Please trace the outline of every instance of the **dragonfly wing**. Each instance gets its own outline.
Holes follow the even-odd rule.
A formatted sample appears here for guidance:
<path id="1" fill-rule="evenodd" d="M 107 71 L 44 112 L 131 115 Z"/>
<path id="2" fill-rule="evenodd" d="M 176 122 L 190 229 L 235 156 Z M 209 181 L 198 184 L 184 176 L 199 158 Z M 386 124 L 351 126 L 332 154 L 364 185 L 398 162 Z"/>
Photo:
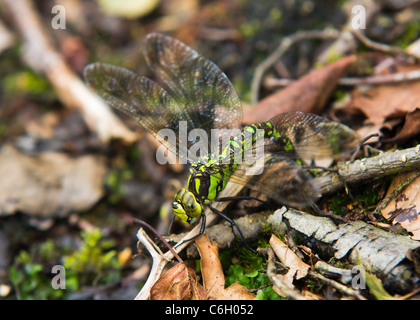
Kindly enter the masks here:
<path id="1" fill-rule="evenodd" d="M 209 135 L 211 129 L 239 128 L 242 120 L 242 110 L 240 100 L 233 86 L 225 74 L 212 62 L 202 56 L 194 50 L 174 38 L 157 33 L 151 33 L 146 38 L 144 52 L 147 63 L 158 79 L 165 87 L 178 104 L 183 106 L 184 118 L 188 120 L 189 130 L 196 128 L 205 129 Z"/>
<path id="2" fill-rule="evenodd" d="M 171 129 L 178 132 L 182 107 L 161 87 L 151 80 L 124 68 L 102 63 L 94 63 L 87 66 L 84 71 L 84 76 L 88 84 L 98 95 L 112 106 L 136 120 L 142 126 L 152 134 L 170 150 L 180 155 L 186 154 L 186 150 L 182 150 L 182 145 L 178 141 L 171 143 L 167 141 L 160 131 L 162 129 Z"/>
<path id="3" fill-rule="evenodd" d="M 261 192 L 265 194 L 275 201 L 285 205 L 288 205 L 297 208 L 301 208 L 306 207 L 318 199 L 321 195 L 318 186 L 314 183 L 314 179 L 308 170 L 298 165 L 289 159 L 280 155 L 271 155 L 264 167 L 264 171 L 260 176 L 256 176 L 254 181 L 249 186 L 250 188 Z"/>
<path id="4" fill-rule="evenodd" d="M 298 208 L 306 207 L 320 197 L 320 191 L 308 169 L 300 166 L 290 158 L 282 154 L 274 153 L 265 153 L 263 162 L 256 161 L 253 165 L 244 163 L 234 170 L 227 180 L 236 183 L 244 185 L 248 188 L 258 191 L 265 194 L 272 199 L 282 204 Z"/>
<path id="5" fill-rule="evenodd" d="M 349 151 L 354 148 L 360 143 L 360 139 L 356 132 L 344 125 L 319 116 L 314 114 L 299 112 L 286 112 L 278 115 L 269 120 L 281 135 L 276 139 L 272 139 L 273 145 L 277 144 L 278 151 L 281 153 L 288 141 L 291 143 L 295 152 L 299 158 L 309 165 L 313 159 L 315 162 L 326 159 L 331 159 L 336 155 Z M 267 149 L 270 146 L 266 144 Z"/>

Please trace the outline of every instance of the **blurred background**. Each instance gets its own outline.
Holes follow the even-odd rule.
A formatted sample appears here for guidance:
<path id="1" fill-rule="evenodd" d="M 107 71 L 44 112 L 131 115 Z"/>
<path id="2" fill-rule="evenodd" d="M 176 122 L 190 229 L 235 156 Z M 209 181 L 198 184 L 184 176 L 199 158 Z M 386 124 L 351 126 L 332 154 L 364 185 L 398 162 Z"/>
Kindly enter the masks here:
<path id="1" fill-rule="evenodd" d="M 267 84 L 267 80 L 256 78 L 256 73 L 285 38 L 297 32 L 335 30 L 340 33 L 343 27 L 351 23 L 353 7 L 359 3 L 365 6 L 367 28 L 360 31 L 372 40 L 405 48 L 418 38 L 420 30 L 420 1 L 384 0 L 380 1 L 250 0 L 132 0 L 126 1 L 106 0 L 16 1 L 2 0 L 0 7 L 0 299 L 133 299 L 147 278 L 151 263 L 146 253 L 135 258 L 138 226 L 133 225 L 132 218 L 143 219 L 163 233 L 167 231 L 171 213 L 170 205 L 175 191 L 185 183 L 188 171 L 180 165 L 159 166 L 156 161 L 157 142 L 130 119 L 102 108 L 83 85 L 82 72 L 87 64 L 98 61 L 121 66 L 152 78 L 142 55 L 142 41 L 149 32 L 163 32 L 182 41 L 218 65 L 228 76 L 240 96 L 245 114 L 257 102 L 273 94 L 280 87 Z M 354 53 L 369 50 L 353 38 L 332 51 L 326 51 L 339 37 L 326 35 L 297 42 L 265 70 L 265 74 L 273 78 L 296 80 L 311 71 Z M 66 269 L 66 290 L 51 289 L 52 271 L 53 265 L 64 265 Z M 336 100 L 343 98 L 350 89 L 342 87 L 331 96 Z M 360 123 L 367 116 L 359 113 L 356 117 Z M 185 226 L 177 224 L 173 231 L 184 230 Z"/>

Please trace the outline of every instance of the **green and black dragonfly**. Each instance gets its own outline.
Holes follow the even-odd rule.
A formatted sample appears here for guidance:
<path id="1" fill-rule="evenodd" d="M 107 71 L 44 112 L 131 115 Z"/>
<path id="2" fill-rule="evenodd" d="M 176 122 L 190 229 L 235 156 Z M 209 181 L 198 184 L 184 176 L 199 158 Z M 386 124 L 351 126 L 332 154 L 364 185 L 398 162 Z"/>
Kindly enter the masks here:
<path id="1" fill-rule="evenodd" d="M 314 202 L 320 195 L 307 166 L 302 165 L 329 158 L 358 146 L 359 139 L 355 132 L 343 125 L 315 115 L 299 112 L 291 112 L 278 115 L 266 122 L 245 126 L 241 131 L 242 111 L 240 100 L 227 76 L 212 62 L 181 42 L 171 37 L 157 33 L 151 33 L 146 38 L 144 44 L 144 54 L 147 64 L 154 73 L 160 84 L 123 68 L 102 63 L 94 63 L 87 66 L 84 71 L 84 77 L 91 88 L 113 107 L 133 118 L 167 148 L 191 164 L 187 187 L 180 190 L 175 196 L 172 207 L 175 215 L 188 224 L 202 217 L 201 235 L 205 227 L 205 218 L 203 207 L 218 199 L 219 194 L 225 187 L 228 181 L 244 184 L 265 194 L 278 202 L 295 207 L 304 207 Z M 208 146 L 216 141 L 216 148 L 200 157 L 193 157 L 190 150 L 199 144 Z M 256 167 L 258 154 L 263 155 L 262 172 L 251 179 L 245 176 L 247 169 Z M 185 137 L 180 134 L 182 125 L 186 125 L 189 132 L 200 129 L 207 134 L 198 138 Z M 162 129 L 171 129 L 175 134 L 175 139 L 169 139 Z M 215 129 L 219 129 L 218 137 L 214 140 Z M 234 225 L 233 221 L 219 212 L 224 217 Z M 240 156 L 244 162 L 236 161 Z M 236 129 L 231 131 L 221 130 Z"/>

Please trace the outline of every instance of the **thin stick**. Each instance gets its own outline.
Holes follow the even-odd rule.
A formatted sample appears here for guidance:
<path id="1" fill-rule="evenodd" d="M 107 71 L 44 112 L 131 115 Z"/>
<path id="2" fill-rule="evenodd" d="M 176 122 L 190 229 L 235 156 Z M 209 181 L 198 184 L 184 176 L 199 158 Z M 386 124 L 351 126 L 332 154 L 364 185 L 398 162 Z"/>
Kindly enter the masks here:
<path id="1" fill-rule="evenodd" d="M 380 75 L 376 75 L 362 78 L 343 78 L 339 80 L 339 85 L 346 86 L 369 85 L 381 85 L 388 84 L 405 82 L 412 81 L 416 81 L 420 80 L 420 70 L 416 70 L 403 73 L 396 73 Z"/>
<path id="2" fill-rule="evenodd" d="M 300 31 L 291 35 L 287 37 L 283 38 L 279 45 L 263 62 L 259 64 L 255 71 L 251 86 L 251 103 L 254 104 L 258 102 L 259 98 L 259 90 L 262 78 L 265 72 L 280 59 L 283 54 L 295 43 L 303 40 L 314 39 L 318 38 L 321 39 L 325 39 L 336 38 L 340 35 L 339 31 L 332 29 L 327 29 L 320 31 Z"/>
<path id="3" fill-rule="evenodd" d="M 387 74 L 381 75 L 377 75 L 360 78 L 341 78 L 338 82 L 339 85 L 343 86 L 376 85 L 395 84 L 412 81 L 420 81 L 420 70 L 414 70 L 408 72 Z M 264 86 L 268 89 L 274 89 L 284 87 L 296 82 L 296 80 L 289 79 L 285 79 L 269 78 L 264 81 Z"/>
<path id="4" fill-rule="evenodd" d="M 155 283 L 159 278 L 162 272 L 168 261 L 159 249 L 148 236 L 145 232 L 143 228 L 140 228 L 137 234 L 139 241 L 144 245 L 151 255 L 153 260 L 153 264 L 148 278 L 142 289 L 139 293 L 135 298 L 135 300 L 146 300 L 149 298 L 151 289 Z"/>
<path id="5" fill-rule="evenodd" d="M 134 218 L 133 221 L 134 222 L 138 224 L 142 225 L 146 227 L 154 233 L 165 245 L 170 250 L 180 263 L 183 263 L 183 261 L 170 245 L 156 229 L 151 226 L 147 223 L 141 220 Z"/>
<path id="6" fill-rule="evenodd" d="M 324 195 L 333 193 L 344 187 L 343 181 L 344 183 L 349 185 L 369 180 L 376 179 L 397 173 L 401 173 L 411 171 L 415 171 L 420 169 L 420 144 L 415 147 L 403 150 L 391 151 L 385 152 L 377 156 L 369 158 L 365 158 L 349 163 L 339 165 L 338 171 L 340 176 L 339 180 L 335 174 L 327 174 L 327 175 L 314 178 L 315 182 L 319 187 L 322 195 Z"/>
<path id="7" fill-rule="evenodd" d="M 152 255 L 153 259 L 153 266 L 149 276 L 145 284 L 135 299 L 138 300 L 147 300 L 150 295 L 150 290 L 154 284 L 160 277 L 166 264 L 174 258 L 174 254 L 171 250 L 162 255 L 157 254 L 155 249 L 152 249 L 153 253 Z M 178 242 L 181 245 L 175 245 L 174 251 L 178 253 L 188 246 L 190 242 L 183 242 L 186 240 L 190 239 L 196 235 L 199 234 L 201 226 L 198 224 Z M 229 182 L 224 190 L 222 191 L 221 196 L 234 196 L 239 193 L 243 186 L 235 183 Z M 218 216 L 207 207 L 205 210 L 207 224 L 210 224 Z M 150 246 L 150 238 L 148 241 L 148 237 L 143 235 L 144 231 L 140 228 L 138 235 L 139 240 L 144 244 L 148 243 L 149 248 Z M 216 202 L 213 206 L 222 212 L 230 202 Z"/>
<path id="8" fill-rule="evenodd" d="M 347 26 L 343 28 L 351 32 L 356 38 L 366 46 L 372 49 L 383 52 L 388 54 L 395 55 L 402 54 L 411 57 L 415 58 L 416 60 L 420 60 L 420 56 L 415 53 L 409 52 L 405 50 L 398 47 L 391 46 L 373 41 L 368 38 L 355 30 Z"/>
<path id="9" fill-rule="evenodd" d="M 360 300 L 368 300 L 363 296 L 359 293 L 359 292 L 340 283 L 331 279 L 327 278 L 319 273 L 312 270 L 309 270 L 309 271 L 308 275 L 313 278 L 321 281 L 326 284 L 331 286 L 348 295 L 353 296 Z"/>

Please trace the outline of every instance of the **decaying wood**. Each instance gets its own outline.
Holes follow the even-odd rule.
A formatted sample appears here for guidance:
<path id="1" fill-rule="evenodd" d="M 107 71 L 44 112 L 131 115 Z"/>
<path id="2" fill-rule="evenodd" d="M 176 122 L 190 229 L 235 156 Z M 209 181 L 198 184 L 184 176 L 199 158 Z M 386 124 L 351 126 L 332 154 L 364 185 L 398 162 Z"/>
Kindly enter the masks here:
<path id="1" fill-rule="evenodd" d="M 334 193 L 343 188 L 345 184 L 351 186 L 352 184 L 379 179 L 392 174 L 418 170 L 420 169 L 420 144 L 415 147 L 393 152 L 386 152 L 374 157 L 361 159 L 347 164 L 340 165 L 338 169 L 339 175 L 332 173 L 316 178 L 316 183 L 320 188 L 322 196 L 323 195 Z"/>
<path id="2" fill-rule="evenodd" d="M 333 257 L 338 259 L 347 258 L 350 263 L 361 265 L 368 271 L 383 279 L 385 287 L 393 290 L 406 292 L 414 287 L 413 277 L 409 276 L 413 273 L 413 265 L 406 260 L 407 251 L 420 247 L 420 242 L 413 240 L 406 236 L 390 233 L 361 221 L 351 221 L 337 226 L 330 218 L 314 216 L 300 211 L 289 209 L 287 210 L 278 210 L 266 220 L 273 229 L 277 229 L 284 220 L 305 245 L 312 248 L 322 258 L 327 260 Z"/>
<path id="3" fill-rule="evenodd" d="M 113 114 L 107 104 L 91 92 L 79 77 L 74 73 L 61 56 L 55 49 L 50 38 L 34 8 L 32 2 L 28 0 L 5 0 L 4 3 L 13 18 L 14 22 L 24 41 L 24 45 L 22 54 L 25 61 L 32 69 L 46 76 L 53 86 L 59 98 L 63 104 L 69 107 L 78 108 L 81 112 L 84 119 L 90 129 L 97 133 L 99 137 L 104 143 L 114 138 L 120 139 L 127 143 L 131 143 L 136 139 L 136 135 L 125 126 L 118 117 Z"/>

